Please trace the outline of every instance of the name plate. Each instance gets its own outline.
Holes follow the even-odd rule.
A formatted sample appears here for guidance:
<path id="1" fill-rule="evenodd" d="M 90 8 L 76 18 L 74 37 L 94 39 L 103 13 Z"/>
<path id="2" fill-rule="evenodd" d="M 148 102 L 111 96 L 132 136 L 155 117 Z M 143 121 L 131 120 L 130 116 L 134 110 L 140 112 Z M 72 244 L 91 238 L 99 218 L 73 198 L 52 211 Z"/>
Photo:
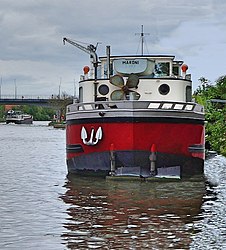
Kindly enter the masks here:
<path id="1" fill-rule="evenodd" d="M 132 74 L 130 73 L 141 75 L 148 75 L 152 73 L 153 72 L 155 63 L 153 61 L 146 59 L 117 59 L 113 61 L 114 66 L 114 70 L 118 73 L 123 74 Z"/>

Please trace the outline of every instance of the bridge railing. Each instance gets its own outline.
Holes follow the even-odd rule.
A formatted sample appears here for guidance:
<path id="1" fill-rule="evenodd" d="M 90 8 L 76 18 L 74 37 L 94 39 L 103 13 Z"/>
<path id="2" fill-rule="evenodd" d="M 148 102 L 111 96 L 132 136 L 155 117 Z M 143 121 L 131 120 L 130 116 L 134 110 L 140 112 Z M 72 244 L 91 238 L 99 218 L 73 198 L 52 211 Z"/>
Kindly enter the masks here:
<path id="1" fill-rule="evenodd" d="M 13 95 L 2 95 L 1 94 L 0 99 L 56 99 L 59 97 L 56 95 L 15 95 L 17 96 Z"/>

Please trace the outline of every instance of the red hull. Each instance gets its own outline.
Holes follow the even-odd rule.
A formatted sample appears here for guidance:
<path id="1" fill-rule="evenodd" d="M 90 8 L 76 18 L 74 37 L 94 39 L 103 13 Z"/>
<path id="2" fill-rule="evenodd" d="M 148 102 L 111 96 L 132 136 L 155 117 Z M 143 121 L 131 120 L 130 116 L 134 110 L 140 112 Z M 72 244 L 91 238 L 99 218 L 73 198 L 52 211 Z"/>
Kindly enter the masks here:
<path id="1" fill-rule="evenodd" d="M 67 145 L 75 145 L 77 144 L 82 145 L 83 152 L 72 153 L 70 152 L 67 153 L 67 160 L 80 155 L 109 151 L 112 143 L 114 146 L 114 150 L 121 151 L 150 151 L 152 144 L 155 144 L 157 152 L 176 155 L 181 155 L 189 157 L 195 157 L 203 159 L 205 156 L 204 151 L 194 150 L 188 150 L 193 145 L 197 145 L 204 146 L 204 125 L 200 124 L 191 124 L 169 123 L 94 123 L 96 124 L 89 123 L 87 124 L 83 124 L 67 125 Z M 88 133 L 88 139 L 90 136 L 91 131 L 94 127 L 95 132 L 101 126 L 103 133 L 103 138 L 94 146 L 88 146 L 83 144 L 81 137 L 81 132 L 83 125 Z"/>

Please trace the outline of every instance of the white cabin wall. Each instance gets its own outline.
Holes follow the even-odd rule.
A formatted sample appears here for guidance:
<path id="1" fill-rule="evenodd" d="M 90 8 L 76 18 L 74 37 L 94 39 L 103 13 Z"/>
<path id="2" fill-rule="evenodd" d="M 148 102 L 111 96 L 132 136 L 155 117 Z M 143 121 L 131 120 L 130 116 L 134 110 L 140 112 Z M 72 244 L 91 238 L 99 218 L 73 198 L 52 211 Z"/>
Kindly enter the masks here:
<path id="1" fill-rule="evenodd" d="M 141 96 L 139 100 L 142 101 L 173 101 L 186 102 L 186 86 L 191 86 L 191 82 L 182 80 L 178 80 L 174 81 L 167 79 L 140 79 L 140 82 L 137 89 L 130 89 L 139 93 Z M 113 91 L 121 89 L 111 84 L 110 83 L 107 79 L 103 80 L 98 80 L 97 91 L 97 97 L 106 97 L 109 101 L 111 100 L 110 96 Z M 93 102 L 94 100 L 94 93 L 95 95 L 94 85 L 93 81 L 83 81 L 85 82 L 80 82 L 79 86 L 83 88 L 83 99 L 82 97 L 83 102 Z M 159 88 L 162 84 L 166 84 L 169 85 L 170 89 L 169 93 L 165 95 L 160 94 L 159 92 Z M 109 93 L 106 95 L 100 95 L 98 89 L 103 83 L 109 87 Z"/>
<path id="2" fill-rule="evenodd" d="M 174 57 L 167 57 L 167 58 L 159 56 L 154 58 L 148 58 L 151 60 L 155 60 L 156 63 L 169 63 L 169 75 L 163 76 L 156 76 L 156 78 L 145 78 L 141 78 L 137 89 L 130 89 L 137 92 L 141 95 L 140 101 L 146 100 L 161 101 L 173 101 L 186 102 L 186 86 L 191 86 L 191 82 L 184 80 L 178 76 L 174 78 L 171 77 Z M 110 94 L 115 90 L 120 90 L 120 88 L 111 84 L 107 78 L 106 69 L 107 71 L 107 62 L 106 58 L 101 58 L 98 68 L 97 91 L 97 97 L 104 97 L 111 102 Z M 93 102 L 94 100 L 95 88 L 94 83 L 91 79 L 86 81 L 81 81 L 79 86 L 83 88 L 83 97 L 81 100 L 84 102 Z M 170 86 L 170 92 L 165 95 L 159 94 L 159 85 L 166 84 Z M 98 90 L 99 86 L 103 84 L 107 85 L 109 88 L 109 93 L 105 95 L 101 95 Z M 128 76 L 124 77 L 124 82 L 126 82 Z M 111 58 L 111 62 L 118 58 L 114 57 L 116 58 Z M 179 62 L 176 64 L 179 65 Z M 179 70 L 180 73 L 180 67 Z"/>
<path id="3" fill-rule="evenodd" d="M 151 80 L 149 79 L 145 80 L 143 78 L 140 82 L 136 91 L 141 94 L 141 96 L 139 100 L 143 100 L 166 101 L 166 100 L 171 101 L 176 101 L 185 102 L 186 100 L 186 86 L 192 85 L 188 82 L 182 81 L 179 80 L 175 81 L 164 79 L 165 80 L 155 79 Z M 169 85 L 170 89 L 169 93 L 165 95 L 160 94 L 159 92 L 159 88 L 161 84 L 165 84 Z"/>
<path id="4" fill-rule="evenodd" d="M 79 87 L 79 88 L 83 88 L 83 99 L 82 97 L 83 102 L 93 102 L 94 100 L 94 86 L 93 81 L 83 81 L 85 82 L 80 82 Z M 79 99 L 81 100 L 80 96 Z"/>

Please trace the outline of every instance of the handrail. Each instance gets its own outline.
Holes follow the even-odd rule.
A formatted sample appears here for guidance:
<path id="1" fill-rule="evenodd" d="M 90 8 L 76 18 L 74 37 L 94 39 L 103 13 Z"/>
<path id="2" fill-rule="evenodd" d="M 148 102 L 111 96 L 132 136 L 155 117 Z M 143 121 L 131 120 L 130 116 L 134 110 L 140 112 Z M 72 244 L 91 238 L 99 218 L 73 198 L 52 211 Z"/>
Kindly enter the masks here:
<path id="1" fill-rule="evenodd" d="M 99 101 L 95 102 L 79 103 L 72 104 L 67 107 L 67 112 L 72 112 L 96 110 L 105 109 L 103 110 L 124 109 L 144 109 L 160 111 L 176 111 L 193 112 L 204 113 L 203 106 L 200 105 L 196 103 L 190 102 L 186 103 L 186 102 L 161 101 L 129 101 L 125 100 L 127 101 L 107 101 L 103 102 Z"/>

